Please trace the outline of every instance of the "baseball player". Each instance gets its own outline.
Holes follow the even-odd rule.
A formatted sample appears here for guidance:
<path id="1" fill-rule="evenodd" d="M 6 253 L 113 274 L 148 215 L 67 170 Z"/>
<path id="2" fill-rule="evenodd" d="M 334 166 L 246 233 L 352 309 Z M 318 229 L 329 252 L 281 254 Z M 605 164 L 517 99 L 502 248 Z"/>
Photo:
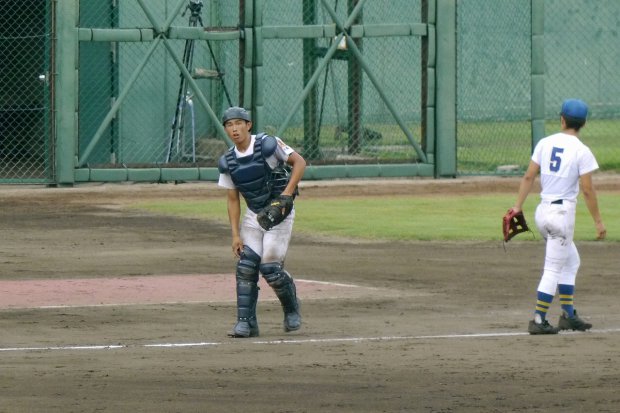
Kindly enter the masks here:
<path id="1" fill-rule="evenodd" d="M 540 140 L 535 147 L 528 168 L 521 181 L 516 202 L 512 209 L 519 212 L 540 170 L 541 180 L 541 200 L 535 211 L 535 222 L 542 236 L 546 241 L 544 268 L 537 290 L 537 301 L 533 320 L 529 321 L 528 330 L 529 334 L 557 334 L 559 330 L 574 330 L 585 331 L 591 328 L 592 324 L 586 322 L 578 316 L 573 304 L 576 277 L 580 264 L 580 258 L 573 240 L 577 197 L 581 188 L 588 209 L 594 221 L 598 240 L 606 237 L 606 230 L 599 211 L 597 197 L 592 180 L 592 174 L 598 167 L 597 161 L 588 147 L 579 140 L 580 129 L 585 125 L 589 107 L 582 101 L 577 99 L 568 99 L 563 102 L 560 114 L 561 132 L 551 135 Z M 547 312 L 556 293 L 558 289 L 562 311 L 557 329 L 546 320 Z"/>
<path id="2" fill-rule="evenodd" d="M 273 289 L 282 305 L 284 313 L 284 328 L 286 332 L 297 330 L 302 326 L 295 284 L 292 277 L 283 267 L 291 237 L 295 213 L 291 203 L 291 212 L 279 223 L 267 231 L 257 222 L 257 214 L 278 196 L 294 198 L 299 183 L 304 173 L 306 165 L 305 159 L 279 138 L 263 134 L 255 135 L 251 134 L 252 123 L 249 113 L 241 107 L 229 107 L 223 114 L 222 120 L 225 130 L 234 144 L 219 160 L 219 186 L 227 189 L 227 200 L 228 214 L 232 232 L 232 250 L 234 255 L 239 258 L 236 268 L 237 322 L 230 333 L 230 337 L 254 337 L 260 335 L 256 314 L 259 272 Z M 274 175 L 275 171 L 282 171 L 281 165 L 288 165 L 293 168 L 286 180 L 280 175 Z M 244 198 L 247 208 L 240 226 L 241 209 L 240 195 Z"/>

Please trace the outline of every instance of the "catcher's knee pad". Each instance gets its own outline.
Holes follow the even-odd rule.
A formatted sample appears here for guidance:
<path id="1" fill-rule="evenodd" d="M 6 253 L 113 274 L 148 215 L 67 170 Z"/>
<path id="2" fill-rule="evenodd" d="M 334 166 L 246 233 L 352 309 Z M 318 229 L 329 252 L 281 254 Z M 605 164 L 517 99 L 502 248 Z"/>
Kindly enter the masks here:
<path id="1" fill-rule="evenodd" d="M 283 270 L 281 263 L 275 262 L 270 263 L 265 263 L 260 265 L 260 270 L 268 284 L 271 286 L 279 299 L 286 313 L 295 312 L 298 310 L 298 305 L 295 285 L 293 279 L 287 271 Z"/>
<path id="2" fill-rule="evenodd" d="M 282 287 L 286 285 L 290 282 L 292 282 L 292 278 L 287 272 L 283 270 L 281 263 L 277 262 L 268 263 L 260 264 L 260 271 L 267 282 L 273 289 Z"/>
<path id="3" fill-rule="evenodd" d="M 254 252 L 250 247 L 244 246 L 237 264 L 236 273 L 236 277 L 238 281 L 241 280 L 253 282 L 257 282 L 259 275 L 260 256 Z"/>

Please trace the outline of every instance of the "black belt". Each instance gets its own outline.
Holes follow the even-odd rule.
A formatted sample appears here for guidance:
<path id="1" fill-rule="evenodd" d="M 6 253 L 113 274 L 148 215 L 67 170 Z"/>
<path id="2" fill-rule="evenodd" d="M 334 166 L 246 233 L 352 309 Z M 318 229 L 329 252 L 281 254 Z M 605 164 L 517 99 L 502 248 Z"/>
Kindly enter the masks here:
<path id="1" fill-rule="evenodd" d="M 563 200 L 561 199 L 553 201 L 552 200 L 551 204 L 556 204 L 561 205 L 563 204 Z"/>

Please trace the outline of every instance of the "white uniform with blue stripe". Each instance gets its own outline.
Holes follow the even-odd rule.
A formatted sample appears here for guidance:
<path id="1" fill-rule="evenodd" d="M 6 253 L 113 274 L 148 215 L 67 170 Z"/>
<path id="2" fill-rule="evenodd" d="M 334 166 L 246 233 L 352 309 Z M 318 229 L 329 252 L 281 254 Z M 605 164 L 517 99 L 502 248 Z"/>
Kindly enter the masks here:
<path id="1" fill-rule="evenodd" d="M 531 160 L 540 166 L 541 184 L 541 201 L 536 210 L 535 219 L 538 229 L 543 237 L 547 240 L 546 249 L 544 271 L 538 290 L 550 295 L 554 295 L 558 284 L 574 285 L 577 272 L 580 264 L 580 260 L 578 252 L 573 241 L 577 198 L 579 193 L 579 180 L 581 176 L 598 169 L 598 164 L 590 149 L 575 136 L 564 133 L 558 133 L 544 138 L 536 145 Z"/>

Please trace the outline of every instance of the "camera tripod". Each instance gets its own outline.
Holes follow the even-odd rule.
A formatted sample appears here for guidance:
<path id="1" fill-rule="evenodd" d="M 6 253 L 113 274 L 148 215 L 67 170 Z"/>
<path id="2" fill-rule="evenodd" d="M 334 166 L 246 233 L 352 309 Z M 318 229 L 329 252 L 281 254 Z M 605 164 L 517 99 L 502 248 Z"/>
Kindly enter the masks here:
<path id="1" fill-rule="evenodd" d="M 196 162 L 196 146 L 195 115 L 192 95 L 188 89 L 188 81 L 181 72 L 175 112 L 168 141 L 165 163 L 169 163 L 174 158 L 178 161 L 187 156 L 184 150 L 185 143 L 184 139 L 185 119 L 186 109 L 190 111 L 191 119 L 191 158 L 192 162 Z M 221 80 L 223 89 L 229 105 L 232 106 L 230 97 L 223 80 L 223 74 L 220 70 L 209 40 L 207 40 L 207 45 L 216 70 L 211 70 L 200 68 L 191 69 L 194 55 L 195 40 L 191 39 L 187 39 L 185 43 L 182 63 L 191 74 L 193 78 L 206 78 L 213 79 L 218 78 Z M 183 17 L 188 10 L 190 12 L 189 23 L 191 27 L 203 26 L 201 15 L 203 4 L 203 0 L 190 0 L 183 13 Z"/>

